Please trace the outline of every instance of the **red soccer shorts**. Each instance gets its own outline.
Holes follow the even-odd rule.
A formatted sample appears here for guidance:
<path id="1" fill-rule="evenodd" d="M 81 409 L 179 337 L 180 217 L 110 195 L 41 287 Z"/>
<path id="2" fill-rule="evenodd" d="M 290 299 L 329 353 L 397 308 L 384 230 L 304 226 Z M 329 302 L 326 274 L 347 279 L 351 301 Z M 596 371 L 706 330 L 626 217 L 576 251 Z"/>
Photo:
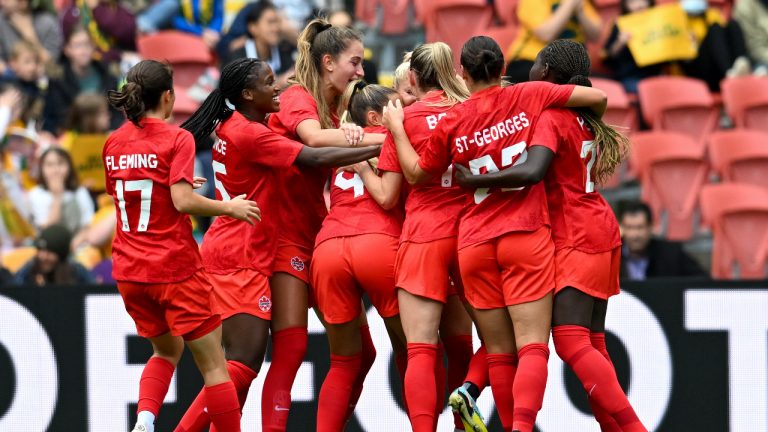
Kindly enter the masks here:
<path id="1" fill-rule="evenodd" d="M 215 304 L 215 311 L 220 314 L 222 319 L 226 319 L 236 314 L 243 313 L 267 320 L 271 320 L 271 310 L 272 306 L 271 293 L 268 277 L 253 269 L 241 269 L 232 273 L 226 274 L 215 274 L 209 273 L 208 276 L 214 288 Z"/>
<path id="2" fill-rule="evenodd" d="M 571 248 L 561 249 L 555 252 L 555 267 L 556 293 L 567 287 L 573 287 L 593 297 L 605 300 L 619 293 L 619 280 L 621 253 L 620 246 L 609 251 L 598 253 L 587 253 Z"/>
<path id="3" fill-rule="evenodd" d="M 424 243 L 402 242 L 398 250 L 396 265 L 396 286 L 412 294 L 445 303 L 448 295 L 463 293 L 462 279 L 459 272 L 456 237 L 450 237 Z M 451 279 L 456 287 L 449 286 Z"/>
<path id="4" fill-rule="evenodd" d="M 311 279 L 310 266 L 312 255 L 312 249 L 292 244 L 279 243 L 277 249 L 276 256 L 274 264 L 273 273 L 281 272 L 289 274 L 309 284 Z"/>
<path id="5" fill-rule="evenodd" d="M 219 315 L 213 312 L 214 301 L 213 296 L 213 289 L 204 270 L 200 269 L 184 281 L 169 283 L 150 283 L 118 282 L 118 289 L 124 301 L 126 309 L 135 322 L 138 334 L 146 338 L 156 337 L 170 332 L 173 336 L 183 336 L 190 341 L 205 335 L 219 326 L 221 322 Z"/>
<path id="6" fill-rule="evenodd" d="M 399 313 L 395 283 L 395 263 L 398 246 L 398 238 L 383 234 L 364 234 L 355 236 L 331 238 L 316 246 L 312 263 L 312 284 L 318 306 L 327 322 L 333 324 L 348 323 L 361 315 L 361 295 L 366 292 L 380 316 L 386 318 L 394 316 Z"/>
<path id="7" fill-rule="evenodd" d="M 458 252 L 462 277 L 464 282 L 466 298 L 475 309 L 492 309 L 525 303 L 541 299 L 553 290 L 555 286 L 554 246 L 551 239 L 549 227 L 545 226 L 533 232 L 511 232 L 494 239 L 463 248 Z"/>

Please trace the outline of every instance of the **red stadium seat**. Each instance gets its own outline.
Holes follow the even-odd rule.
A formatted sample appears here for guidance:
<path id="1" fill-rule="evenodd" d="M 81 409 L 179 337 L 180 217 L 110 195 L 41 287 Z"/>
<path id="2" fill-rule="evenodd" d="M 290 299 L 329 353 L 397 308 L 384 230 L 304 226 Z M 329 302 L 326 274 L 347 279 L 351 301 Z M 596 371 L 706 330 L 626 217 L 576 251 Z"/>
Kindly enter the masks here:
<path id="1" fill-rule="evenodd" d="M 455 64 L 458 65 L 462 46 L 472 36 L 481 34 L 492 25 L 493 11 L 486 0 L 433 0 L 430 6 L 432 12 L 428 12 L 426 26 L 427 42 L 442 41 L 449 45 L 453 51 Z"/>
<path id="2" fill-rule="evenodd" d="M 378 6 L 382 8 L 383 17 L 380 30 L 381 34 L 388 35 L 398 35 L 407 32 L 409 25 L 408 15 L 409 13 L 409 7 L 412 2 L 411 0 L 382 0 L 378 2 Z"/>
<path id="3" fill-rule="evenodd" d="M 767 277 L 766 268 L 768 261 L 768 190 L 754 185 L 735 183 L 725 183 L 705 186 L 701 192 L 701 205 L 703 221 L 713 227 L 712 276 L 716 278 L 763 279 Z M 734 268 L 734 264 L 738 265 L 738 272 Z"/>
<path id="4" fill-rule="evenodd" d="M 176 86 L 188 87 L 195 83 L 207 68 L 213 64 L 213 57 L 210 51 L 200 37 L 177 31 L 163 31 L 154 34 L 138 38 L 137 43 L 138 51 L 142 58 L 168 62 L 174 68 L 174 82 Z"/>
<path id="5" fill-rule="evenodd" d="M 176 98 L 174 105 L 173 112 L 173 117 L 171 123 L 175 125 L 180 125 L 194 113 L 201 104 L 187 96 L 187 89 L 178 87 L 174 89 Z"/>
<path id="6" fill-rule="evenodd" d="M 632 167 L 636 172 L 641 181 L 643 199 L 647 202 L 654 212 L 657 228 L 663 228 L 662 216 L 666 214 L 666 237 L 671 240 L 685 241 L 691 238 L 694 232 L 693 216 L 697 206 L 699 192 L 707 177 L 708 167 L 704 159 L 704 147 L 693 141 L 690 137 L 676 132 L 654 131 L 632 134 Z"/>
<path id="7" fill-rule="evenodd" d="M 507 25 L 518 25 L 517 12 L 517 8 L 519 0 L 494 0 L 494 8 L 497 16 L 501 21 L 503 23 Z M 502 50 L 506 50 L 507 47 L 502 46 Z"/>
<path id="8" fill-rule="evenodd" d="M 728 78 L 722 81 L 721 86 L 722 96 L 726 111 L 733 120 L 736 127 L 762 130 L 768 132 L 768 87 L 768 77 L 755 77 Z"/>
<path id="9" fill-rule="evenodd" d="M 594 87 L 604 91 L 608 97 L 608 108 L 602 119 L 608 124 L 628 129 L 622 132 L 628 133 L 635 130 L 637 123 L 637 114 L 635 109 L 632 105 L 628 95 L 620 82 L 602 78 L 591 78 L 590 79 Z"/>
<path id="10" fill-rule="evenodd" d="M 709 144 L 709 155 L 712 166 L 720 175 L 724 181 L 752 184 L 764 187 L 768 190 L 768 133 L 758 131 L 734 129 L 734 130 L 714 132 L 710 137 Z"/>
<path id="11" fill-rule="evenodd" d="M 358 22 L 364 23 L 370 27 L 375 26 L 376 16 L 376 9 L 377 1 L 373 0 L 355 0 L 355 17 Z"/>
<path id="12" fill-rule="evenodd" d="M 515 25 L 508 25 L 503 27 L 491 27 L 479 33 L 480 35 L 484 35 L 493 38 L 499 45 L 503 53 L 505 52 L 507 47 L 511 45 L 520 28 Z"/>
<path id="13" fill-rule="evenodd" d="M 655 130 L 667 130 L 687 134 L 704 147 L 706 136 L 717 126 L 718 112 L 714 105 L 714 100 L 705 82 L 693 78 L 681 77 L 662 76 L 647 78 L 641 81 L 638 86 L 638 94 L 641 108 L 644 119 Z"/>

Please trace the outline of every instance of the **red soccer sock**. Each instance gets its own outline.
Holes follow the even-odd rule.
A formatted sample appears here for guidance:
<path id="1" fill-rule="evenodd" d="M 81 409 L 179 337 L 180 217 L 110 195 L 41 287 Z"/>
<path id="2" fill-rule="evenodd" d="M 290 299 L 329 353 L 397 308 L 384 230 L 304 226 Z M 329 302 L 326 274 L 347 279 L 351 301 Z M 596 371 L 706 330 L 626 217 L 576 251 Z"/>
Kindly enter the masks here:
<path id="1" fill-rule="evenodd" d="M 445 348 L 448 360 L 447 379 L 448 391 L 452 391 L 462 385 L 467 375 L 469 367 L 473 354 L 472 335 L 455 335 L 442 338 Z M 456 429 L 465 430 L 460 416 L 454 413 L 454 424 Z"/>
<path id="2" fill-rule="evenodd" d="M 618 382 L 613 366 L 591 343 L 589 329 L 580 326 L 570 325 L 554 327 L 552 331 L 555 346 L 559 356 L 568 364 L 580 380 L 591 400 L 613 418 L 622 430 L 645 430 L 644 428 L 637 429 L 637 425 L 642 426 Z"/>
<path id="3" fill-rule="evenodd" d="M 400 378 L 401 389 L 402 393 L 402 398 L 405 412 L 408 413 L 409 412 L 408 407 L 405 390 L 405 377 L 407 369 L 408 357 L 407 351 L 406 353 L 399 354 L 395 356 L 396 365 Z"/>
<path id="4" fill-rule="evenodd" d="M 437 419 L 442 412 L 445 405 L 445 389 L 447 373 L 444 362 L 445 352 L 443 344 L 439 342 L 437 354 L 435 361 L 435 366 L 434 370 L 436 387 L 436 395 L 437 395 L 435 407 L 435 422 L 434 426 L 436 427 Z"/>
<path id="5" fill-rule="evenodd" d="M 272 333 L 272 358 L 270 367 L 266 377 L 262 392 L 262 432 L 284 432 L 286 429 L 291 401 L 291 390 L 299 368 L 306 354 L 308 336 L 306 327 L 295 327 Z"/>
<path id="6" fill-rule="evenodd" d="M 437 397 L 436 392 L 437 386 L 435 378 L 435 365 L 438 355 L 438 346 L 434 344 L 416 343 L 408 343 L 408 364 L 405 376 L 405 390 L 408 400 L 409 415 L 414 432 L 433 432 L 435 421 L 435 409 Z"/>
<path id="7" fill-rule="evenodd" d="M 362 346 L 360 370 L 354 383 L 346 418 L 349 419 L 352 415 L 362 393 L 365 379 L 375 360 L 376 356 L 376 350 L 371 337 L 369 326 L 365 325 L 360 328 L 362 340 Z"/>
<path id="8" fill-rule="evenodd" d="M 354 385 L 360 371 L 361 363 L 361 354 L 350 356 L 331 355 L 331 366 L 322 386 L 319 397 L 317 423 L 317 432 L 334 432 L 343 431 L 347 418 L 347 414 Z"/>
<path id="9" fill-rule="evenodd" d="M 588 399 L 593 412 L 593 413 L 601 428 L 601 432 L 622 432 L 620 427 L 607 411 L 600 406 L 597 402 L 592 399 Z M 601 354 L 602 354 L 615 370 L 606 345 L 604 332 L 590 333 L 590 340 L 593 347 Z"/>
<path id="10" fill-rule="evenodd" d="M 518 352 L 518 366 L 513 387 L 514 401 L 515 405 L 514 412 L 513 430 L 517 430 L 521 432 L 532 432 L 537 415 L 542 406 L 548 372 L 547 365 L 549 354 L 548 345 L 540 343 L 533 343 L 522 347 Z"/>
<path id="11" fill-rule="evenodd" d="M 201 391 L 185 413 L 176 429 L 176 432 L 202 432 L 211 424 L 210 417 L 206 411 L 206 405 L 205 388 Z M 241 414 L 251 383 L 256 378 L 257 373 L 243 364 L 232 360 L 227 360 L 227 369 L 233 384 L 236 390 Z M 215 426 L 211 426 L 210 432 L 217 432 Z"/>
<path id="12" fill-rule="evenodd" d="M 207 409 L 212 423 L 218 432 L 240 432 L 240 405 L 237 398 L 237 392 L 234 385 L 230 380 L 223 383 L 212 386 L 205 386 L 205 396 Z"/>
<path id="13" fill-rule="evenodd" d="M 144 367 L 140 380 L 139 396 L 137 412 L 147 411 L 151 413 L 156 417 L 167 393 L 172 379 L 175 368 L 173 364 L 164 359 L 152 356 Z"/>
<path id="14" fill-rule="evenodd" d="M 487 363 L 491 387 L 494 398 L 496 402 L 496 408 L 503 426 L 504 431 L 511 431 L 514 417 L 514 407 L 513 388 L 517 367 L 517 354 L 506 353 L 504 354 L 486 354 L 485 357 Z"/>
<path id="15" fill-rule="evenodd" d="M 474 354 L 470 362 L 466 377 L 463 382 L 469 382 L 475 385 L 481 393 L 484 388 L 488 386 L 489 380 L 488 364 L 486 360 L 487 351 L 486 350 L 485 345 L 481 345 L 479 349 Z"/>

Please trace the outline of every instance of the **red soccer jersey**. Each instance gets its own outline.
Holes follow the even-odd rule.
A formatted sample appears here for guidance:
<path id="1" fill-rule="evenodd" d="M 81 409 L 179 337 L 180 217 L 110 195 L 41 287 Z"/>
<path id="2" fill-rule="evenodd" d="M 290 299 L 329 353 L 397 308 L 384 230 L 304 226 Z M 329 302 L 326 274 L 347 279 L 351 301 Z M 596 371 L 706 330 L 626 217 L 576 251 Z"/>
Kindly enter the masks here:
<path id="1" fill-rule="evenodd" d="M 466 195 L 463 190 L 454 184 L 450 161 L 440 172 L 440 176 L 420 185 L 411 187 L 405 202 L 405 211 L 406 215 L 402 230 L 401 241 L 407 241 L 423 243 L 457 235 L 459 215 L 466 202 Z M 415 151 L 422 157 L 427 149 L 427 145 L 437 126 L 452 107 L 433 105 L 444 100 L 444 91 L 434 91 L 429 93 L 421 100 L 405 108 L 404 128 Z M 379 160 L 378 168 L 385 171 L 402 172 L 396 153 L 396 149 L 392 135 L 388 134 L 385 140 Z"/>
<path id="2" fill-rule="evenodd" d="M 229 274 L 241 269 L 254 269 L 267 276 L 271 276 L 277 243 L 278 220 L 279 214 L 278 200 L 275 194 L 279 172 L 292 166 L 303 145 L 275 133 L 261 123 L 249 121 L 237 111 L 217 129 L 218 142 L 213 146 L 213 158 L 214 178 L 217 200 L 227 200 L 242 194 L 259 205 L 262 213 L 262 220 L 254 225 L 229 217 L 218 217 L 205 235 L 201 252 L 206 270 L 216 274 Z"/>
<path id="3" fill-rule="evenodd" d="M 598 156 L 597 149 L 592 146 L 594 136 L 582 118 L 573 111 L 565 109 L 551 109 L 543 112 L 540 116 L 530 141 L 532 146 L 541 145 L 553 151 L 555 155 L 545 180 L 545 184 L 551 222 L 553 239 L 557 249 L 569 247 L 588 253 L 598 253 L 611 250 L 621 244 L 618 224 L 611 208 L 599 193 L 595 191 L 594 176 L 594 166 Z"/>
<path id="4" fill-rule="evenodd" d="M 452 109 L 436 130 L 419 162 L 422 169 L 434 175 L 442 173 L 452 162 L 467 166 L 476 174 L 496 171 L 525 161 L 527 154 L 526 148 L 534 123 L 545 108 L 552 106 L 563 106 L 570 97 L 574 86 L 558 86 L 545 82 L 530 82 L 503 88 L 495 86 L 473 94 L 471 98 Z M 492 239 L 513 231 L 533 231 L 549 223 L 544 185 L 539 184 L 514 190 L 479 188 L 472 193 L 462 217 L 459 229 L 459 248 Z"/>
<path id="5" fill-rule="evenodd" d="M 278 192 L 281 202 L 281 228 L 279 232 L 280 241 L 312 249 L 317 234 L 327 213 L 323 194 L 326 181 L 330 177 L 331 170 L 327 168 L 313 168 L 292 166 L 280 173 Z M 315 99 L 301 85 L 293 85 L 280 94 L 281 110 L 269 116 L 268 126 L 277 133 L 295 141 L 302 142 L 297 133 L 297 126 L 304 120 L 320 120 Z"/>
<path id="6" fill-rule="evenodd" d="M 337 170 L 332 174 L 330 193 L 330 210 L 317 237 L 316 245 L 330 238 L 367 234 L 386 234 L 395 237 L 400 237 L 403 215 L 400 205 L 390 210 L 385 210 L 373 199 L 364 186 L 362 179 L 355 173 Z M 386 128 L 380 127 L 365 127 L 365 133 L 386 133 Z"/>
<path id="7" fill-rule="evenodd" d="M 145 283 L 169 283 L 185 280 L 202 267 L 198 246 L 193 237 L 191 221 L 188 215 L 178 212 L 174 206 L 170 192 L 171 185 L 183 181 L 193 183 L 195 143 L 191 133 L 177 127 L 169 125 L 158 119 L 146 118 L 141 121 L 142 128 L 138 128 L 132 122 L 127 122 L 110 135 L 102 151 L 106 176 L 106 191 L 113 197 L 116 208 L 117 225 L 113 248 L 113 278 L 118 281 Z"/>

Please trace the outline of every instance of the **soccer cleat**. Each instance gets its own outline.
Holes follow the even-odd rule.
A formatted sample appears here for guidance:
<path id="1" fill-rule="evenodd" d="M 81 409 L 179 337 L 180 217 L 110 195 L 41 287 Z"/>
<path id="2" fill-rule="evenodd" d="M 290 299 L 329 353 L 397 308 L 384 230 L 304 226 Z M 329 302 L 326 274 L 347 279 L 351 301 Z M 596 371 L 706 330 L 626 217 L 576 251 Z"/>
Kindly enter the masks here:
<path id="1" fill-rule="evenodd" d="M 464 387 L 459 387 L 450 394 L 449 399 L 449 403 L 453 412 L 457 414 L 461 419 L 467 432 L 488 432 L 482 416 L 476 408 L 475 400 L 471 396 Z"/>

